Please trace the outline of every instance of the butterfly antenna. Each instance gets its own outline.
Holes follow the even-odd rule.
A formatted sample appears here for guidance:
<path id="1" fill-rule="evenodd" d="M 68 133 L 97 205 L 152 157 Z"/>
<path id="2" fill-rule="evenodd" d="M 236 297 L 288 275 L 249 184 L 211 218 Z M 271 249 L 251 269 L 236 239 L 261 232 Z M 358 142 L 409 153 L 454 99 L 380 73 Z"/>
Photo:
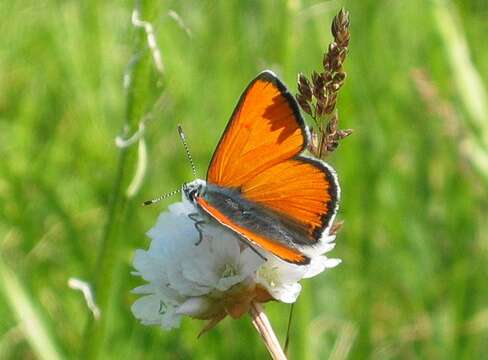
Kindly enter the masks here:
<path id="1" fill-rule="evenodd" d="M 186 154 L 191 166 L 193 175 L 195 179 L 197 177 L 196 172 L 196 168 L 187 143 L 186 140 L 186 138 L 182 128 L 181 125 L 177 125 L 179 126 L 177 127 L 180 138 L 184 147 Z"/>
<path id="2" fill-rule="evenodd" d="M 178 189 L 168 193 L 162 195 L 157 198 L 151 200 L 147 200 L 143 202 L 143 206 L 146 206 L 155 204 L 161 201 L 162 200 L 172 196 L 180 192 L 181 191 L 181 187 L 180 189 Z"/>

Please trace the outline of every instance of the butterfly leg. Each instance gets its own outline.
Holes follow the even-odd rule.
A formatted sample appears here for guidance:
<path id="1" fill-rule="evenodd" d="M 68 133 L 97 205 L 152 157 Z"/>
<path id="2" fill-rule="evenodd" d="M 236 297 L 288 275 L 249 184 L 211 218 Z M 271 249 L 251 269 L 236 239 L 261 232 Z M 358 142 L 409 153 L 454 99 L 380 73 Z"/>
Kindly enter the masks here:
<path id="1" fill-rule="evenodd" d="M 200 214 L 198 213 L 191 213 L 187 215 L 193 222 L 194 220 L 194 225 L 199 234 L 199 239 L 195 245 L 196 246 L 197 246 L 202 242 L 203 238 L 203 234 L 201 226 L 206 223 L 204 220 L 200 220 Z M 266 262 L 267 258 L 256 249 L 250 242 L 243 238 L 239 236 L 239 239 L 245 244 L 250 247 L 250 249 Z"/>
<path id="2" fill-rule="evenodd" d="M 199 239 L 195 245 L 196 246 L 197 246 L 202 242 L 203 238 L 203 234 L 201 226 L 206 223 L 205 222 L 204 220 L 200 220 L 200 214 L 198 213 L 191 213 L 187 215 L 193 222 L 194 220 L 194 225 L 199 234 Z"/>
<path id="3" fill-rule="evenodd" d="M 265 261 L 269 260 L 262 254 L 246 239 L 240 236 L 239 235 L 239 239 L 246 245 L 255 253 L 261 258 Z"/>

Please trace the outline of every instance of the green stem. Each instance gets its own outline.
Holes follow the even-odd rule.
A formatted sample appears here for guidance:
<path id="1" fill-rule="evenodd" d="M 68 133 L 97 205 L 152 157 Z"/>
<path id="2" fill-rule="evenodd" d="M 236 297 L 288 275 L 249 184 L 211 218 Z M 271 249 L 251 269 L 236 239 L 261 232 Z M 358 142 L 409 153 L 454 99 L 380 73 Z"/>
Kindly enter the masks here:
<path id="1" fill-rule="evenodd" d="M 111 198 L 108 210 L 108 216 L 105 226 L 93 276 L 94 282 L 94 290 L 97 303 L 101 311 L 101 318 L 97 321 L 90 316 L 85 328 L 80 358 L 85 359 L 97 359 L 101 354 L 107 326 L 107 318 L 110 296 L 113 292 L 118 269 L 118 241 L 123 233 L 123 229 L 127 223 L 127 208 L 130 202 L 125 195 L 126 173 L 132 162 L 128 158 L 128 151 L 133 147 L 122 147 L 118 157 L 116 174 L 113 182 Z M 132 77 L 139 60 L 138 54 L 141 46 L 140 36 L 136 36 L 136 43 L 134 47 L 134 55 L 126 70 L 126 75 L 131 79 L 126 89 L 126 104 L 125 117 L 122 128 L 130 129 L 135 127 L 130 125 L 134 122 L 133 108 L 134 104 L 133 95 L 134 84 Z"/>
<path id="2" fill-rule="evenodd" d="M 123 187 L 125 171 L 129 165 L 127 159 L 127 149 L 121 149 L 119 156 L 116 175 L 112 189 L 111 201 L 109 206 L 108 215 L 96 264 L 94 277 L 94 290 L 97 302 L 102 314 L 98 322 L 90 316 L 85 329 L 84 342 L 81 358 L 97 358 L 103 342 L 106 325 L 106 316 L 110 294 L 112 292 L 111 279 L 115 276 L 114 271 L 117 267 L 114 265 L 117 261 L 117 244 L 120 228 L 124 226 L 127 201 L 124 195 Z"/>

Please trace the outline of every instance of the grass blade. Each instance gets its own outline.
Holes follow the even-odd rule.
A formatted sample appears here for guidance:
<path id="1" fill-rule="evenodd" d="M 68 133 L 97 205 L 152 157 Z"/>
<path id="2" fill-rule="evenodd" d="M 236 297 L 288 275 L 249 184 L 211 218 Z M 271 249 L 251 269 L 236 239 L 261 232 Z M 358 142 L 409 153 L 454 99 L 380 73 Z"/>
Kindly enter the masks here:
<path id="1" fill-rule="evenodd" d="M 44 359 L 55 360 L 63 358 L 53 338 L 53 336 L 49 331 L 36 304 L 25 290 L 20 280 L 13 271 L 10 270 L 0 256 L 0 282 L 1 290 L 10 305 L 12 310 L 19 321 L 26 338 L 33 350 L 40 359 Z"/>

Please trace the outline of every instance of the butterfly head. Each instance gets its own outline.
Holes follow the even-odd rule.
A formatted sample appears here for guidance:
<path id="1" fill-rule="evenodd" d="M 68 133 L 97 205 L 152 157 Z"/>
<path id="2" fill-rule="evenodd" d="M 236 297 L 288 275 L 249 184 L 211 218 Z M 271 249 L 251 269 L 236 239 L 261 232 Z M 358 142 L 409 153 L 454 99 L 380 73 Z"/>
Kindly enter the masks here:
<path id="1" fill-rule="evenodd" d="M 204 195 L 206 187 L 206 183 L 205 181 L 200 179 L 197 179 L 189 183 L 185 183 L 183 186 L 183 192 L 185 196 L 189 201 L 194 202 L 197 197 L 200 197 Z"/>

